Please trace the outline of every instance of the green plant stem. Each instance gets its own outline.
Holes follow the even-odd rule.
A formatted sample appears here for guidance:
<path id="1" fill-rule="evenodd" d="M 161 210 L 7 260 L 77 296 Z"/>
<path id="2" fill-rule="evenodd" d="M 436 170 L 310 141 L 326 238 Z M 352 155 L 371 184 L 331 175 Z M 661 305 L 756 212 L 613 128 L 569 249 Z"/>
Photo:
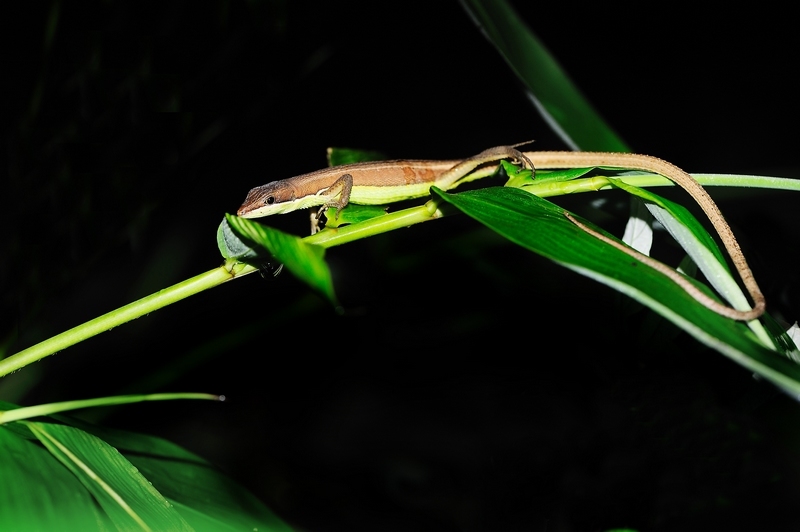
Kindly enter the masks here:
<path id="1" fill-rule="evenodd" d="M 307 243 L 327 248 L 345 244 L 357 240 L 439 218 L 454 213 L 453 209 L 446 205 L 441 205 L 437 200 L 430 200 L 425 204 L 367 220 L 358 224 L 350 225 L 339 228 L 328 229 L 302 239 Z"/>
<path id="2" fill-rule="evenodd" d="M 112 328 L 227 281 L 256 271 L 255 267 L 229 260 L 222 266 L 165 289 L 85 323 L 24 350 L 0 361 L 0 378 L 29 364 Z M 303 239 L 308 243 L 327 248 L 341 245 L 357 240 L 439 218 L 456 212 L 450 206 L 431 199 L 424 205 L 395 212 L 359 223 L 338 228 L 331 228 Z M 800 191 L 800 180 L 794 179 L 758 176 L 703 174 L 692 174 L 704 186 L 730 186 Z M 544 178 L 521 188 L 540 197 L 548 197 L 607 189 L 612 187 L 607 178 L 601 176 L 565 181 Z M 626 183 L 640 187 L 675 185 L 670 180 L 654 174 L 629 174 L 616 177 Z"/>
<path id="3" fill-rule="evenodd" d="M 134 302 L 75 327 L 8 357 L 0 362 L 0 378 L 29 364 L 124 323 L 132 320 L 237 277 L 255 271 L 255 267 L 232 261 L 228 261 L 220 267 L 189 279 Z"/>
<path id="4" fill-rule="evenodd" d="M 800 191 L 800 179 L 742 175 L 708 174 L 691 174 L 702 186 L 720 186 Z M 526 191 L 543 198 L 576 193 L 600 191 L 613 188 L 607 178 L 603 176 L 594 177 L 563 181 L 543 179 L 521 187 Z M 675 186 L 675 183 L 659 175 L 643 173 L 622 175 L 614 177 L 627 184 L 643 188 L 659 186 Z"/>
<path id="5" fill-rule="evenodd" d="M 720 174 L 691 174 L 701 185 L 708 186 L 721 186 L 734 187 L 757 188 L 763 188 L 775 190 L 783 190 L 800 191 L 800 179 L 763 176 L 742 175 Z"/>

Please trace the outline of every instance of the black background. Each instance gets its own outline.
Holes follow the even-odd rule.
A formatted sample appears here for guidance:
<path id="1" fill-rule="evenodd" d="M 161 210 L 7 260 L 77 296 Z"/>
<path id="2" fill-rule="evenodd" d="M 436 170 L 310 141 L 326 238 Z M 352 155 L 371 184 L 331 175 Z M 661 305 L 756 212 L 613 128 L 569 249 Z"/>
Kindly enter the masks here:
<path id="1" fill-rule="evenodd" d="M 0 383 L 0 398 L 24 404 L 134 392 L 199 391 L 227 394 L 228 402 L 150 404 L 85 414 L 108 425 L 162 435 L 214 461 L 292 523 L 310 530 L 589 530 L 626 526 L 654 529 L 760 526 L 791 529 L 798 525 L 790 510 L 798 492 L 797 405 L 731 362 L 605 288 L 502 241 L 467 220 L 447 219 L 327 252 L 345 313 L 341 316 L 287 273 L 267 281 L 254 274 L 139 319 L 25 369 Z M 300 2 L 40 3 L 40 10 L 15 15 L 16 37 L 6 61 L 8 170 L 3 190 L 2 323 L 10 353 L 220 264 L 214 234 L 224 212 L 234 212 L 251 186 L 324 167 L 327 146 L 376 149 L 393 158 L 459 158 L 491 146 L 535 138 L 537 150 L 564 148 L 530 106 L 517 80 L 456 2 Z M 797 46 L 790 18 L 765 4 L 756 11 L 691 11 L 651 6 L 638 10 L 565 3 L 542 5 L 517 2 L 517 9 L 599 111 L 634 150 L 668 159 L 689 171 L 796 176 Z M 768 299 L 769 311 L 788 325 L 798 317 L 798 198 L 791 192 L 712 190 L 740 239 Z M 270 220 L 270 224 L 302 235 L 308 217 L 297 213 Z M 581 212 L 594 197 L 558 201 Z M 597 220 L 619 235 L 625 218 Z M 623 197 L 604 193 L 610 213 Z"/>

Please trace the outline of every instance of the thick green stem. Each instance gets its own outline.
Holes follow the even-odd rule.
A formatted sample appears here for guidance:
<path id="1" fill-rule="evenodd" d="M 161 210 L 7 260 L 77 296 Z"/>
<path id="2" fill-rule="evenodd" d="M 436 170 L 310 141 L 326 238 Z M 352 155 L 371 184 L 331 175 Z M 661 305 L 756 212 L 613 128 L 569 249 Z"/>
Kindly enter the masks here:
<path id="1" fill-rule="evenodd" d="M 177 284 L 103 315 L 48 339 L 0 361 L 0 377 L 98 334 L 205 290 L 214 287 L 238 276 L 255 271 L 254 267 L 228 260 L 224 265 Z"/>

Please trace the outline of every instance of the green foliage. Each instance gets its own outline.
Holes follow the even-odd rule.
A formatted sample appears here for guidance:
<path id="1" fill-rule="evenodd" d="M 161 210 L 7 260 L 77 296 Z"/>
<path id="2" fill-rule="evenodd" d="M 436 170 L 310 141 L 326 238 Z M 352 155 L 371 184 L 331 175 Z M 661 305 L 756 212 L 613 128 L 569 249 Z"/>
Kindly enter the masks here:
<path id="1" fill-rule="evenodd" d="M 229 225 L 239 235 L 252 245 L 264 248 L 276 259 L 300 279 L 316 289 L 332 302 L 336 302 L 330 271 L 324 260 L 324 248 L 303 242 L 300 238 L 293 236 L 243 218 L 227 215 L 225 220 L 221 226 L 219 232 L 225 231 L 225 224 Z M 229 250 L 222 249 L 224 257 Z"/>
<path id="2" fill-rule="evenodd" d="M 677 325 L 702 342 L 794 393 L 800 393 L 800 368 L 766 347 L 752 335 L 745 324 L 725 318 L 704 307 L 667 277 L 645 264 L 631 260 L 630 256 L 579 229 L 564 216 L 564 209 L 546 200 L 513 188 L 490 188 L 456 194 L 447 194 L 434 188 L 435 193 L 465 213 L 516 243 L 580 273 L 606 284 L 648 306 Z M 654 195 L 648 195 L 652 200 L 662 202 Z M 681 214 L 692 218 L 687 210 Z"/>
<path id="3" fill-rule="evenodd" d="M 60 416 L 46 421 L 16 421 L 0 426 L 0 521 L 0 530 L 190 530 L 205 531 L 253 529 L 284 532 L 291 530 L 249 493 L 201 458 L 176 445 L 156 437 L 97 427 Z M 3 402 L 0 407 L 14 413 L 15 406 Z M 107 397 L 106 404 L 120 403 L 119 399 Z"/>

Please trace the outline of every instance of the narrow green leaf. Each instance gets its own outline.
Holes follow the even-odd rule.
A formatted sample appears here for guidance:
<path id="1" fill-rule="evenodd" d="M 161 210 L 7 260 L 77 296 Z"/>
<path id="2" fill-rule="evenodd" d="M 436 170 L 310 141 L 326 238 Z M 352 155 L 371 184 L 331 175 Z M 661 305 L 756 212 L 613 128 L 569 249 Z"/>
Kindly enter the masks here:
<path id="1" fill-rule="evenodd" d="M 95 531 L 116 530 L 97 505 L 94 499 L 73 474 L 54 458 L 52 454 L 35 442 L 23 437 L 16 431 L 7 427 L 0 427 L 0 530 L 20 532 L 58 530 Z"/>
<path id="2" fill-rule="evenodd" d="M 623 190 L 644 200 L 649 210 L 659 221 L 688 254 L 717 292 L 737 310 L 749 310 L 752 306 L 734 278 L 717 244 L 696 218 L 684 207 L 650 191 L 627 184 L 619 179 L 609 178 L 609 182 L 615 187 Z M 768 333 L 759 321 L 753 320 L 747 324 L 765 345 L 773 347 L 779 345 L 778 339 Z"/>
<path id="3" fill-rule="evenodd" d="M 727 265 L 721 251 L 714 240 L 696 218 L 683 206 L 660 196 L 648 190 L 627 184 L 620 179 L 608 178 L 609 182 L 616 188 L 621 189 L 650 203 L 658 206 L 678 221 L 690 233 L 685 237 L 675 234 L 671 235 L 685 248 L 682 242 L 691 238 L 710 253 L 715 261 L 721 264 L 727 269 Z M 702 268 L 700 263 L 696 258 L 695 262 Z"/>
<path id="4" fill-rule="evenodd" d="M 26 421 L 26 425 L 46 448 L 68 469 L 72 472 L 99 503 L 116 527 L 120 530 L 162 530 L 189 531 L 194 530 L 172 506 L 131 463 L 114 448 L 95 436 L 70 426 Z"/>
<path id="5" fill-rule="evenodd" d="M 583 96 L 542 43 L 520 18 L 506 0 L 462 0 L 461 3 L 492 44 L 496 47 L 510 67 L 529 89 L 528 96 L 534 105 L 553 130 L 573 149 L 601 151 L 629 151 L 628 147 L 605 122 Z M 541 21 L 551 25 L 554 21 Z"/>
<path id="6" fill-rule="evenodd" d="M 287 269 L 300 279 L 320 292 L 336 305 L 336 300 L 330 271 L 324 260 L 325 248 L 307 243 L 297 237 L 251 221 L 247 219 L 226 214 L 226 219 L 230 226 L 245 242 L 265 249 L 278 261 L 285 265 Z"/>
<path id="7" fill-rule="evenodd" d="M 514 242 L 611 287 L 636 299 L 668 319 L 703 343 L 719 351 L 745 367 L 761 375 L 795 394 L 800 393 L 800 368 L 778 354 L 763 347 L 744 324 L 722 317 L 703 306 L 666 276 L 585 232 L 566 219 L 562 208 L 546 200 L 514 188 L 488 188 L 456 194 L 447 194 L 434 187 L 433 191 L 443 199 L 478 221 Z M 711 294 L 707 287 L 688 279 L 706 292 Z"/>

